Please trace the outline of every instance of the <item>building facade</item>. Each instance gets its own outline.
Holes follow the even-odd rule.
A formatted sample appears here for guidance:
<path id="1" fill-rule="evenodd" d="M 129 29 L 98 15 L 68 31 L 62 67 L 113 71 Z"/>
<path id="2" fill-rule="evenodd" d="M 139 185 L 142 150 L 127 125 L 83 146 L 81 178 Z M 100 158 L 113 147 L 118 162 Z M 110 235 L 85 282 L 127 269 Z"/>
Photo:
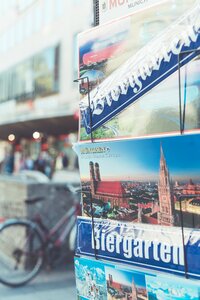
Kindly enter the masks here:
<path id="1" fill-rule="evenodd" d="M 77 84 L 72 81 L 78 77 L 77 34 L 82 31 L 92 26 L 93 18 L 93 13 L 92 0 L 83 1 L 77 0 L 70 1 L 62 0 L 1 0 L 0 7 L 0 111 L 0 140 L 9 140 L 17 145 L 17 149 L 21 147 L 21 142 L 27 144 L 24 139 L 37 139 L 44 137 L 44 149 L 49 136 L 56 140 L 61 140 L 65 145 L 70 140 L 64 141 L 65 137 L 72 133 L 76 132 L 78 127 L 78 114 L 77 116 L 79 94 Z M 38 132 L 40 135 L 33 136 L 33 132 Z M 35 150 L 39 147 L 35 144 Z"/>

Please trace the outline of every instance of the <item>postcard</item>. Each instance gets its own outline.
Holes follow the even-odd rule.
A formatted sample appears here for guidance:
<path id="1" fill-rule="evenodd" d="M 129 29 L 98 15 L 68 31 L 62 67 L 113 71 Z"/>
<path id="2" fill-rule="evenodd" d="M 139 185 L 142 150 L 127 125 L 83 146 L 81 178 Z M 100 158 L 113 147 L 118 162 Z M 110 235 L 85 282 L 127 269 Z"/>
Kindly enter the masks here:
<path id="1" fill-rule="evenodd" d="M 140 139 L 126 140 L 107 142 L 76 144 L 75 149 L 79 157 L 79 161 L 82 190 L 83 216 L 93 216 L 97 218 L 111 219 L 120 221 L 167 226 L 194 228 L 200 228 L 200 139 L 198 134 L 192 134 L 188 135 L 182 135 Z"/>
<path id="2" fill-rule="evenodd" d="M 199 5 L 191 0 L 173 0 L 169 0 L 159 4 L 155 7 L 149 8 L 123 18 L 118 19 L 83 33 L 79 37 L 80 93 L 83 97 L 80 103 L 81 119 L 81 128 L 85 128 L 86 134 L 99 128 L 132 104 L 139 100 L 149 92 L 153 91 L 158 85 L 166 80 L 178 70 L 179 66 L 182 67 L 198 55 L 198 51 L 192 51 L 200 48 L 199 23 Z M 155 15 L 155 9 L 160 12 Z M 183 51 L 185 54 L 180 56 Z M 149 98 L 153 100 L 153 96 Z M 168 89 L 170 89 L 170 83 Z"/>
<path id="3" fill-rule="evenodd" d="M 112 261 L 118 263 L 123 263 L 130 266 L 146 268 L 152 270 L 164 272 L 177 275 L 184 277 L 200 279 L 200 230 L 185 228 L 184 236 L 181 227 L 170 227 L 154 225 L 131 223 L 110 220 L 96 219 L 92 219 L 88 217 L 79 217 L 77 221 L 77 245 L 76 254 L 85 256 L 94 257 L 108 261 Z"/>
<path id="4" fill-rule="evenodd" d="M 80 122 L 79 135 L 80 142 L 94 140 L 92 141 L 113 140 L 154 135 L 168 135 L 171 133 L 176 134 L 181 131 L 181 125 L 184 125 L 184 131 L 188 133 L 192 131 L 200 130 L 200 124 L 199 120 L 200 112 L 200 95 L 199 90 L 200 82 L 199 78 L 200 66 L 200 55 L 197 58 L 189 62 L 186 66 L 182 67 L 180 74 L 181 78 L 180 90 L 181 94 L 181 100 L 179 97 L 179 75 L 177 71 L 172 75 L 153 89 L 148 93 L 132 104 L 110 120 L 92 132 L 92 134 L 88 134 L 85 130 L 83 122 Z"/>
<path id="5" fill-rule="evenodd" d="M 134 269 L 126 268 L 122 265 L 117 266 L 110 263 L 106 263 L 98 260 L 74 257 L 75 267 L 76 285 L 77 293 L 77 299 L 84 300 L 88 299 L 92 300 L 118 300 L 116 299 L 129 300 L 198 300 L 200 289 L 197 281 L 184 279 L 177 276 L 167 276 L 160 273 L 155 273 L 147 272 L 142 269 L 136 268 Z"/>

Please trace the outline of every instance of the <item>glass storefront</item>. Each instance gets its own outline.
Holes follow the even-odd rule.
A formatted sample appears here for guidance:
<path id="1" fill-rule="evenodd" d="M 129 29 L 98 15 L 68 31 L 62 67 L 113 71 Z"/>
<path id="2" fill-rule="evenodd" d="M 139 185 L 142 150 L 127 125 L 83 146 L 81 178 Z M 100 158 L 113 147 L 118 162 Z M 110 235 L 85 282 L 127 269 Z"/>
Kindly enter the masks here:
<path id="1" fill-rule="evenodd" d="M 41 97 L 53 94 L 59 92 L 59 58 L 60 46 L 56 45 L 48 48 L 28 59 L 22 62 L 15 66 L 10 69 L 0 73 L 0 102 L 8 101 L 14 99 L 21 101 L 32 99 L 36 97 Z"/>

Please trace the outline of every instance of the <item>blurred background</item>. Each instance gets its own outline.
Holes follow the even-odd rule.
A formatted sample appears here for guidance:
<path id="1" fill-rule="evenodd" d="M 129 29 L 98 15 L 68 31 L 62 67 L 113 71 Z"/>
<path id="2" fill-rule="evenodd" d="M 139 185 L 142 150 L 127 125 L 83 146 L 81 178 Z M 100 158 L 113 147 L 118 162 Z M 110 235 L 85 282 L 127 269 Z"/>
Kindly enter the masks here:
<path id="1" fill-rule="evenodd" d="M 58 171 L 65 170 L 73 171 L 78 169 L 77 157 L 70 146 L 77 140 L 78 118 L 78 88 L 77 83 L 73 83 L 74 79 L 78 78 L 77 34 L 93 26 L 93 0 L 0 0 L 0 171 L 4 174 L 16 174 L 23 170 L 35 170 L 43 173 L 50 178 Z"/>
<path id="2" fill-rule="evenodd" d="M 16 217 L 32 219 L 34 215 L 39 213 L 45 225 L 49 230 L 79 199 L 79 195 L 72 192 L 71 186 L 79 187 L 80 183 L 78 168 L 78 161 L 75 153 L 72 149 L 73 143 L 77 141 L 79 113 L 78 108 L 79 97 L 78 84 L 72 81 L 78 78 L 78 59 L 77 34 L 93 26 L 94 26 L 94 4 L 92 0 L 0 0 L 0 192 L 0 222 L 10 218 Z M 14 291 L 0 284 L 0 299 L 41 299 L 67 299 L 67 295 L 74 299 L 76 294 L 73 267 L 73 254 L 67 242 L 65 246 L 59 263 L 64 269 L 62 273 L 59 266 L 55 265 L 55 270 L 50 273 L 44 272 L 32 284 Z M 44 201 L 28 206 L 25 199 L 40 196 Z"/>

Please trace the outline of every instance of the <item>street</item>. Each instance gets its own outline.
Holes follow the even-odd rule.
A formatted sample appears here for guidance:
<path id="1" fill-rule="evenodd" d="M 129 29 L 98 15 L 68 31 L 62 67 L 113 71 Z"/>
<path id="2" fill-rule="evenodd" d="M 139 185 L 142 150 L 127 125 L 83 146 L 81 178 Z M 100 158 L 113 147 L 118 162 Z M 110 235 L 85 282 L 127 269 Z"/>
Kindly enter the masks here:
<path id="1" fill-rule="evenodd" d="M 49 272 L 45 271 L 41 273 L 32 281 L 24 287 L 16 288 L 15 289 L 4 286 L 0 284 L 0 300 L 57 300 L 55 299 L 64 300 L 76 300 L 76 292 L 74 275 L 73 266 L 71 263 L 65 270 L 58 270 Z"/>

